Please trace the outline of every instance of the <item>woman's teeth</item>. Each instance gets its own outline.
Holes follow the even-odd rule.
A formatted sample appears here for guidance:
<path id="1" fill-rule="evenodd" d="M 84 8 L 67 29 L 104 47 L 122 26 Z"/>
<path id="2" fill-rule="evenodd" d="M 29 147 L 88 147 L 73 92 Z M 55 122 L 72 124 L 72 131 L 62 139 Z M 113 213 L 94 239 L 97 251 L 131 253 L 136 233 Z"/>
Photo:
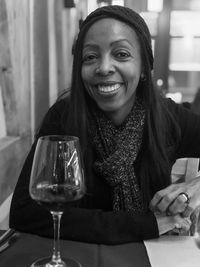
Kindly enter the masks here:
<path id="1" fill-rule="evenodd" d="M 112 92 L 120 88 L 121 84 L 115 84 L 111 85 L 98 85 L 97 87 L 100 92 L 105 92 L 103 93 Z"/>

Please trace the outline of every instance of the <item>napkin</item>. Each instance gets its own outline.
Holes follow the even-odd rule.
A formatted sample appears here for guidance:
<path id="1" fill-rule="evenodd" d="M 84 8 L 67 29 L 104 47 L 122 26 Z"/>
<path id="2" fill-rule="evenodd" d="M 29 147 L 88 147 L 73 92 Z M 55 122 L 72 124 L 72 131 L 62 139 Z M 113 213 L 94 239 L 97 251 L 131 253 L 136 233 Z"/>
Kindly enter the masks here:
<path id="1" fill-rule="evenodd" d="M 196 267 L 200 266 L 200 249 L 198 249 L 195 243 L 194 237 L 188 236 L 162 236 L 157 239 L 148 240 L 144 242 L 150 262 L 152 267 Z"/>

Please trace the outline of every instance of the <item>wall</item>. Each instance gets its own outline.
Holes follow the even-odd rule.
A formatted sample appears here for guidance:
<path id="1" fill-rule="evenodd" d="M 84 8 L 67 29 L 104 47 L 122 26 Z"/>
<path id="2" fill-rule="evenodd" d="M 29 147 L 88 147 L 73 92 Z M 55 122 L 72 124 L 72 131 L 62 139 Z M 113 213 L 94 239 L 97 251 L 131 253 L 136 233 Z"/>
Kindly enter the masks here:
<path id="1" fill-rule="evenodd" d="M 0 0 L 0 80 L 0 84 L 2 96 L 2 107 L 1 114 L 4 114 L 5 120 L 5 131 L 4 136 L 1 136 L 0 141 L 0 204 L 5 200 L 14 189 L 18 175 L 25 157 L 30 146 L 30 134 L 31 130 L 30 125 L 30 73 L 29 68 L 30 64 L 29 43 L 29 1 L 23 0 Z"/>

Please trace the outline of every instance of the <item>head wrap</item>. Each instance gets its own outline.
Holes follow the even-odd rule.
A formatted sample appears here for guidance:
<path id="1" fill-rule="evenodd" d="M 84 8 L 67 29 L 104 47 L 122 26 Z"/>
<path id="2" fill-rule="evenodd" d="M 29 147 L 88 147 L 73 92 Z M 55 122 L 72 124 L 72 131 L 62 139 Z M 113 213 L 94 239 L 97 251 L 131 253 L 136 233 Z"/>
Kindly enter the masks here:
<path id="1" fill-rule="evenodd" d="M 77 45 L 84 42 L 83 41 L 86 33 L 91 26 L 97 21 L 104 18 L 113 18 L 121 21 L 127 24 L 132 28 L 135 30 L 136 34 L 141 36 L 143 43 L 146 48 L 151 69 L 153 69 L 153 56 L 151 42 L 151 36 L 148 28 L 143 18 L 137 13 L 131 9 L 127 7 L 125 7 L 114 5 L 109 5 L 111 6 L 106 6 L 99 8 L 95 10 L 86 17 L 86 18 L 80 26 L 80 31 L 77 40 Z"/>

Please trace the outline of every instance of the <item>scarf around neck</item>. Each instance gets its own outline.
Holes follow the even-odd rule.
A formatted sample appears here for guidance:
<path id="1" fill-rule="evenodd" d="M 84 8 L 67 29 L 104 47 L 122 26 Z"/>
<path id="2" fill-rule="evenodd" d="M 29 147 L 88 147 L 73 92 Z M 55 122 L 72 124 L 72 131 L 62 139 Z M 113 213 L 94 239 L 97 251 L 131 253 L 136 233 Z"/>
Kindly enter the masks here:
<path id="1" fill-rule="evenodd" d="M 115 126 L 105 115 L 99 108 L 92 111 L 90 132 L 92 141 L 96 151 L 97 157 L 94 163 L 94 169 L 97 174 L 104 179 L 110 186 L 112 195 L 113 207 L 113 211 L 123 210 L 127 211 L 140 212 L 144 211 L 144 206 L 138 181 L 135 173 L 134 166 L 135 161 L 141 146 L 145 119 L 145 111 L 142 104 L 137 99 L 132 109 L 125 121 L 119 126 Z"/>

